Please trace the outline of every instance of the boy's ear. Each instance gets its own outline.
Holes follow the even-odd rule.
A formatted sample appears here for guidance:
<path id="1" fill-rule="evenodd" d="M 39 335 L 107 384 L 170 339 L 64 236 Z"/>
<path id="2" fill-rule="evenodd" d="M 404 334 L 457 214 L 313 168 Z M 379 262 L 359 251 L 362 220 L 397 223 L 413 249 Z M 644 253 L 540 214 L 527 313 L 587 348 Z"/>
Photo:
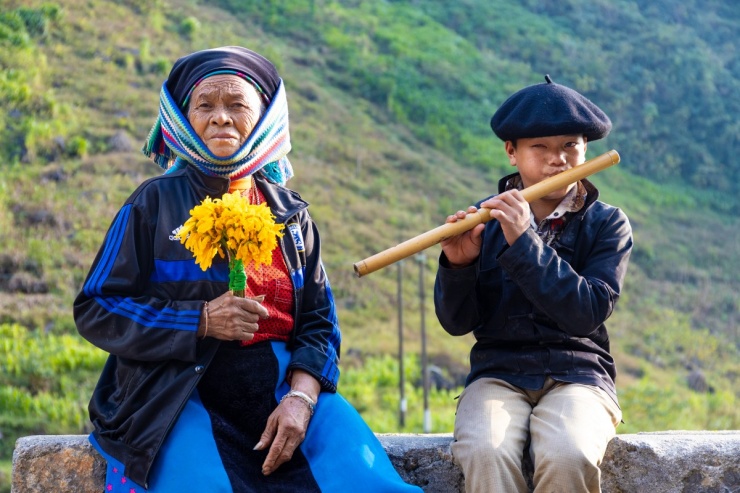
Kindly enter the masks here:
<path id="1" fill-rule="evenodd" d="M 505 142 L 505 150 L 511 166 L 516 166 L 516 148 L 513 142 L 509 140 Z"/>

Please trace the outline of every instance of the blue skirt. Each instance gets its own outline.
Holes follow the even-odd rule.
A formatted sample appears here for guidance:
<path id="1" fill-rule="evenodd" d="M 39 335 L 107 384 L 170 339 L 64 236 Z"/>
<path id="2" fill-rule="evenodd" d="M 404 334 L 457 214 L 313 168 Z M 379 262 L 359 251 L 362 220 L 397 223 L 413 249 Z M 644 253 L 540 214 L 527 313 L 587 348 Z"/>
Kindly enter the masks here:
<path id="1" fill-rule="evenodd" d="M 269 415 L 289 388 L 284 376 L 291 357 L 284 343 L 272 341 L 243 347 L 236 344 L 224 343 L 166 439 L 153 465 L 147 490 L 126 477 L 124 465 L 103 451 L 91 435 L 90 441 L 108 462 L 105 492 L 120 493 L 172 493 L 176 492 L 275 493 L 351 492 L 356 493 L 421 493 L 421 489 L 403 482 L 374 434 L 350 404 L 338 394 L 321 393 L 304 440 L 291 459 L 267 477 L 260 470 L 268 451 L 253 451 Z"/>

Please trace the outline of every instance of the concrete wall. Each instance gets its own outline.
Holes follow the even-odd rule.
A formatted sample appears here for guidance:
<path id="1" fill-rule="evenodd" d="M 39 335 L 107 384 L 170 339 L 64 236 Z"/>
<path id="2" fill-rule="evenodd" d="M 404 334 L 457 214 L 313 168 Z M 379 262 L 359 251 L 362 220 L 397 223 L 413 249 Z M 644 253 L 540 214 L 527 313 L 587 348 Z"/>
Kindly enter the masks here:
<path id="1" fill-rule="evenodd" d="M 602 467 L 602 486 L 604 493 L 736 493 L 740 492 L 740 431 L 720 432 L 680 432 L 671 432 L 619 435 L 610 442 Z M 90 446 L 85 435 L 52 436 L 25 436 L 17 441 L 13 457 L 12 493 L 50 492 L 99 493 L 104 490 L 105 462 Z M 459 468 L 454 464 L 450 451 L 451 434 L 421 435 L 403 435 L 378 434 L 379 438 L 397 470 L 406 481 L 420 486 L 428 493 L 455 493 L 464 491 L 464 481 Z M 531 471 L 531 465 L 524 464 L 525 471 Z"/>

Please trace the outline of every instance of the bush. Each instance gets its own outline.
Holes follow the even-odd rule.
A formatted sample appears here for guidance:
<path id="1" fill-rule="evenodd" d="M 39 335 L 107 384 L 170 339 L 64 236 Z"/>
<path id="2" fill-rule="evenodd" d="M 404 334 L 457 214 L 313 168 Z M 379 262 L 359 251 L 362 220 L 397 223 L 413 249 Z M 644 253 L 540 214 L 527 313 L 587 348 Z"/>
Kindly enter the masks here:
<path id="1" fill-rule="evenodd" d="M 151 68 L 151 72 L 158 75 L 166 75 L 169 71 L 171 66 L 171 62 L 165 58 L 157 58 L 155 62 L 153 63 Z"/>
<path id="2" fill-rule="evenodd" d="M 0 460 L 10 457 L 15 439 L 21 436 L 32 434 L 63 433 L 82 433 L 90 430 L 86 407 L 100 371 L 106 359 L 107 354 L 84 341 L 80 336 L 67 334 L 61 335 L 47 334 L 39 330 L 31 331 L 17 324 L 0 324 L 0 433 L 3 437 L 0 448 Z"/>
<path id="3" fill-rule="evenodd" d="M 83 157 L 87 155 L 89 147 L 89 142 L 83 137 L 79 136 L 75 136 L 69 140 L 66 146 L 66 154 L 70 157 L 74 158 L 79 157 Z"/>
<path id="4" fill-rule="evenodd" d="M 381 433 L 402 432 L 419 433 L 424 432 L 423 388 L 420 384 L 421 378 L 420 358 L 416 355 L 407 355 L 404 359 L 404 396 L 407 402 L 405 425 L 402 430 L 399 423 L 400 404 L 399 373 L 398 359 L 387 355 L 366 357 L 361 366 L 342 366 L 342 376 L 339 383 L 339 391 L 358 411 L 373 431 Z M 453 429 L 456 403 L 455 397 L 462 392 L 462 387 L 450 390 L 431 388 L 428 395 L 429 410 L 432 415 L 430 431 L 436 433 L 451 433 Z"/>
<path id="5" fill-rule="evenodd" d="M 184 19 L 180 24 L 179 31 L 181 35 L 190 40 L 194 39 L 196 34 L 200 28 L 200 23 L 197 18 L 191 16 Z"/>

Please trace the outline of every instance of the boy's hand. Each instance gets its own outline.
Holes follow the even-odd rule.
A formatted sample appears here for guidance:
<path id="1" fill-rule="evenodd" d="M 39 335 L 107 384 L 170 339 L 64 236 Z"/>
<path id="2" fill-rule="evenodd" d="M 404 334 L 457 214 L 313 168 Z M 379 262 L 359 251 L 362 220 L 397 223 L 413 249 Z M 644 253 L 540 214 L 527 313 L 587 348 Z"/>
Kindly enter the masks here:
<path id="1" fill-rule="evenodd" d="M 511 246 L 530 226 L 530 205 L 524 198 L 519 190 L 513 189 L 489 199 L 481 203 L 481 207 L 491 208 L 490 214 L 492 218 L 498 220 L 501 225 L 507 243 Z"/>
<path id="2" fill-rule="evenodd" d="M 451 267 L 456 268 L 461 268 L 470 265 L 478 258 L 481 248 L 481 234 L 486 224 L 478 224 L 472 229 L 461 234 L 447 239 L 440 242 L 443 251 Z M 465 218 L 467 214 L 475 213 L 478 209 L 474 206 L 470 206 L 467 211 L 458 211 L 454 214 L 447 217 L 446 223 L 452 223 Z"/>

